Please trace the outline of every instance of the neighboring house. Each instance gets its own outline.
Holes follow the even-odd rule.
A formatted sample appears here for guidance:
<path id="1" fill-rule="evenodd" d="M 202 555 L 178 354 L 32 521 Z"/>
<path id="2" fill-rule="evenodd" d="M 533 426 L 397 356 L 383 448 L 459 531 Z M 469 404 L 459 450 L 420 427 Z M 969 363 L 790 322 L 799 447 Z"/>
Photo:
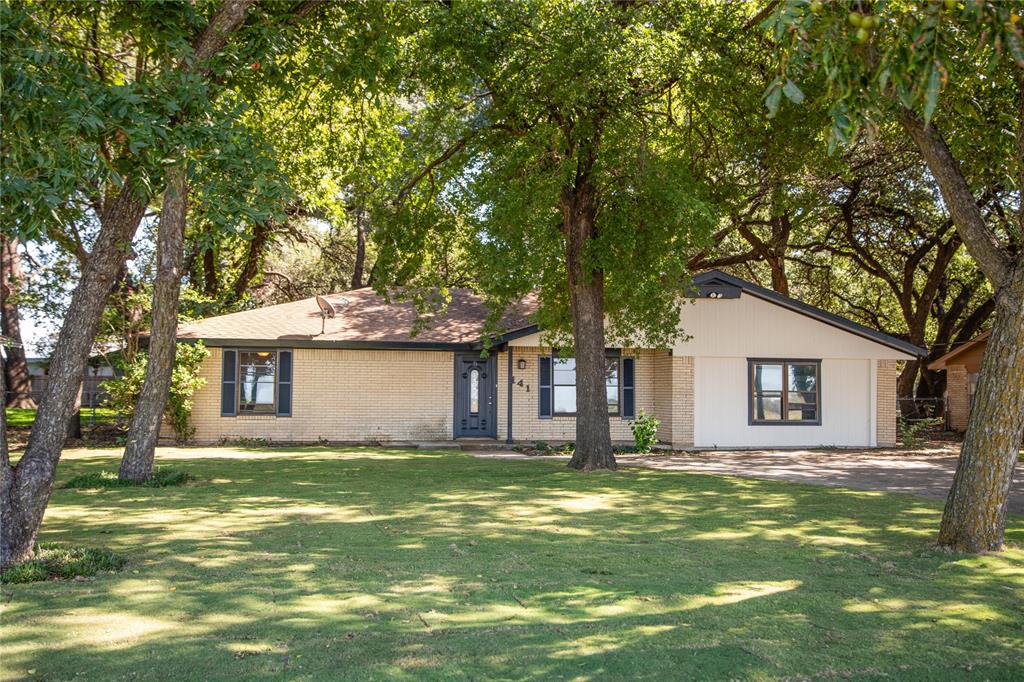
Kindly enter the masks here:
<path id="1" fill-rule="evenodd" d="M 385 442 L 476 437 L 508 442 L 569 441 L 575 439 L 575 362 L 541 345 L 539 329 L 530 320 L 537 301 L 528 298 L 506 316 L 489 355 L 481 357 L 481 338 L 488 309 L 469 290 L 455 290 L 446 314 L 414 336 L 415 311 L 410 304 L 388 303 L 368 288 L 326 296 L 337 317 L 322 320 L 315 298 L 231 314 L 182 325 L 178 332 L 181 339 L 202 339 L 211 351 L 200 372 L 207 382 L 195 395 L 192 415 L 197 442 L 252 438 L 286 442 Z M 718 271 L 697 276 L 692 300 L 682 307 L 681 325 L 688 337 L 669 348 L 609 348 L 607 381 L 612 439 L 631 442 L 630 422 L 641 410 L 660 419 L 659 440 L 676 448 L 738 448 L 824 446 L 855 447 L 889 446 L 896 443 L 896 363 L 923 355 L 923 349 Z"/>
<path id="2" fill-rule="evenodd" d="M 102 383 L 122 374 L 106 364 L 98 364 L 99 357 L 90 358 L 90 365 L 87 365 L 83 373 L 82 399 L 81 406 L 86 407 L 100 407 L 109 395 L 102 387 Z M 48 381 L 49 358 L 29 357 L 26 358 L 32 385 L 32 398 L 38 403 L 46 389 Z"/>
<path id="3" fill-rule="evenodd" d="M 929 369 L 936 371 L 946 370 L 946 389 L 944 394 L 946 421 L 947 428 L 957 431 L 966 431 L 970 412 L 981 368 L 982 361 L 990 332 L 986 331 L 972 340 L 957 347 L 929 364 Z"/>

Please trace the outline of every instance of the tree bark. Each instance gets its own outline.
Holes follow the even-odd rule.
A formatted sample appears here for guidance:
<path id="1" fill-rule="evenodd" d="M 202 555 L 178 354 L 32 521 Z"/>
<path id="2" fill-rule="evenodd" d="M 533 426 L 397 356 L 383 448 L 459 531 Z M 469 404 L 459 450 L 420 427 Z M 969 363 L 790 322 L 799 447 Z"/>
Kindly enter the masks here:
<path id="1" fill-rule="evenodd" d="M 168 185 L 164 195 L 158 227 L 157 270 L 152 299 L 150 341 L 145 376 L 128 431 L 125 450 L 119 469 L 119 479 L 139 483 L 152 477 L 155 452 L 161 422 L 166 406 L 175 361 L 177 317 L 188 197 L 188 188 L 184 165 L 180 164 L 168 170 Z"/>
<path id="2" fill-rule="evenodd" d="M 997 551 L 1002 547 L 1007 511 L 1007 501 L 1017 459 L 1018 450 L 1024 437 L 1024 268 L 1018 267 L 1015 281 L 997 294 L 995 321 L 988 342 L 957 470 L 945 507 L 938 540 L 940 545 L 967 552 Z"/>
<path id="3" fill-rule="evenodd" d="M 585 471 L 600 469 L 616 469 L 617 465 L 613 454 L 610 433 L 606 387 L 606 366 L 604 327 L 604 271 L 586 265 L 585 256 L 588 243 L 597 236 L 596 221 L 595 190 L 585 174 L 573 189 L 564 191 L 562 196 L 563 228 L 566 238 L 566 261 L 572 318 L 576 366 L 576 445 L 569 467 Z"/>
<path id="4" fill-rule="evenodd" d="M 0 504 L 0 569 L 32 557 L 34 543 L 52 490 L 54 474 L 68 431 L 69 420 L 76 414 L 76 404 L 83 374 L 101 317 L 117 274 L 127 257 L 134 234 L 141 220 L 147 201 L 133 191 L 133 184 L 129 180 L 109 204 L 101 219 L 100 230 L 83 270 L 59 335 L 50 365 L 47 388 L 41 399 L 25 452 L 15 468 L 4 462 L 2 500 Z"/>
<path id="5" fill-rule="evenodd" d="M 31 394 L 31 380 L 20 328 L 20 314 L 17 295 L 24 281 L 16 239 L 3 237 L 0 241 L 0 333 L 12 342 L 4 348 L 3 372 L 6 385 L 6 392 L 0 392 L 7 407 L 20 408 L 35 408 L 36 404 Z"/>

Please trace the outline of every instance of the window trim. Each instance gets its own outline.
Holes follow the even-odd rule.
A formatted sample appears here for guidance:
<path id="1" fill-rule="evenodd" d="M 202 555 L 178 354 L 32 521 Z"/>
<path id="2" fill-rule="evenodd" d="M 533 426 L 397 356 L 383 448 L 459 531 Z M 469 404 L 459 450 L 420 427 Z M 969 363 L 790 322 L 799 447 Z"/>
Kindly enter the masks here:
<path id="1" fill-rule="evenodd" d="M 616 411 L 607 413 L 609 418 L 616 417 L 626 419 L 622 415 L 623 400 L 622 391 L 622 354 L 620 349 L 605 349 L 605 360 L 615 360 L 617 367 L 617 400 Z M 555 409 L 555 388 L 559 385 L 554 382 L 555 368 L 555 362 L 560 359 L 575 359 L 574 355 L 562 357 L 557 349 L 552 349 L 551 355 L 550 386 L 551 417 L 576 417 L 579 412 L 560 412 Z M 635 364 L 634 366 L 634 396 L 635 394 Z M 577 383 L 572 385 L 575 391 Z"/>
<path id="2" fill-rule="evenodd" d="M 235 394 L 236 402 L 235 417 L 278 417 L 279 404 L 280 362 L 280 349 L 276 348 L 271 349 L 261 348 L 236 348 L 235 385 Z M 249 353 L 270 352 L 274 354 L 274 400 L 270 411 L 243 411 L 241 394 L 242 384 L 240 375 L 241 367 L 241 356 L 242 352 Z"/>
<path id="3" fill-rule="evenodd" d="M 747 358 L 747 384 L 748 426 L 820 426 L 822 422 L 822 360 L 809 358 Z M 759 420 L 755 419 L 754 371 L 757 364 L 783 364 L 782 415 L 788 415 L 788 365 L 793 364 L 813 364 L 816 368 L 816 420 L 793 420 L 789 419 L 771 420 Z"/>

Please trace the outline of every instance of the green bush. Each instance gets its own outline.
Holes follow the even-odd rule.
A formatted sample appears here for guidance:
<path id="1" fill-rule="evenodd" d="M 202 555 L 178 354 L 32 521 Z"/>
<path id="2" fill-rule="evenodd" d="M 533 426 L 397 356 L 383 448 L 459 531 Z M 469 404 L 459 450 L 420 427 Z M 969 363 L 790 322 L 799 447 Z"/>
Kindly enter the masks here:
<path id="1" fill-rule="evenodd" d="M 189 418 L 193 407 L 192 398 L 196 390 L 206 383 L 199 375 L 200 366 L 209 353 L 201 342 L 191 344 L 181 343 L 177 344 L 175 361 L 165 413 L 179 441 L 188 441 L 194 433 Z M 124 367 L 124 376 L 102 383 L 103 388 L 108 392 L 107 406 L 124 415 L 130 421 L 143 385 L 146 371 L 147 354 L 140 352 L 131 363 Z"/>
<path id="2" fill-rule="evenodd" d="M 661 422 L 652 415 L 646 415 L 642 409 L 633 422 L 631 422 L 630 427 L 634 437 L 635 448 L 635 452 L 640 453 L 649 453 L 657 441 L 657 430 Z"/>
<path id="3" fill-rule="evenodd" d="M 190 474 L 179 470 L 156 468 L 150 479 L 138 484 L 127 481 L 120 480 L 116 472 L 104 471 L 78 475 L 68 480 L 62 487 L 66 489 L 81 489 L 137 487 L 159 488 L 184 485 L 196 479 Z"/>
<path id="4" fill-rule="evenodd" d="M 944 421 L 940 418 L 936 417 L 913 420 L 907 419 L 900 417 L 898 424 L 899 435 L 900 441 L 904 448 L 913 449 L 920 447 L 924 441 L 923 436 L 924 432 L 934 427 L 940 426 Z"/>
<path id="5" fill-rule="evenodd" d="M 103 548 L 63 547 L 52 545 L 42 545 L 39 550 L 37 557 L 20 563 L 0 573 L 0 583 L 6 584 L 35 582 L 53 579 L 66 579 L 81 576 L 92 576 L 101 571 L 114 571 L 122 569 L 128 561 L 123 557 Z"/>

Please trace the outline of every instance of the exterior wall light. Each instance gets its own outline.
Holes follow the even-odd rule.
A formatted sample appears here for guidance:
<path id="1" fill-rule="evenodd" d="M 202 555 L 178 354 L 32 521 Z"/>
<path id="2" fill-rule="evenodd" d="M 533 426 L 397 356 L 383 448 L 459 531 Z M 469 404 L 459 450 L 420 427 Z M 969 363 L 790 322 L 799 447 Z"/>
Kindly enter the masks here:
<path id="1" fill-rule="evenodd" d="M 527 365 L 526 360 L 522 358 L 521 357 L 518 361 L 518 369 L 521 370 L 525 370 Z"/>

